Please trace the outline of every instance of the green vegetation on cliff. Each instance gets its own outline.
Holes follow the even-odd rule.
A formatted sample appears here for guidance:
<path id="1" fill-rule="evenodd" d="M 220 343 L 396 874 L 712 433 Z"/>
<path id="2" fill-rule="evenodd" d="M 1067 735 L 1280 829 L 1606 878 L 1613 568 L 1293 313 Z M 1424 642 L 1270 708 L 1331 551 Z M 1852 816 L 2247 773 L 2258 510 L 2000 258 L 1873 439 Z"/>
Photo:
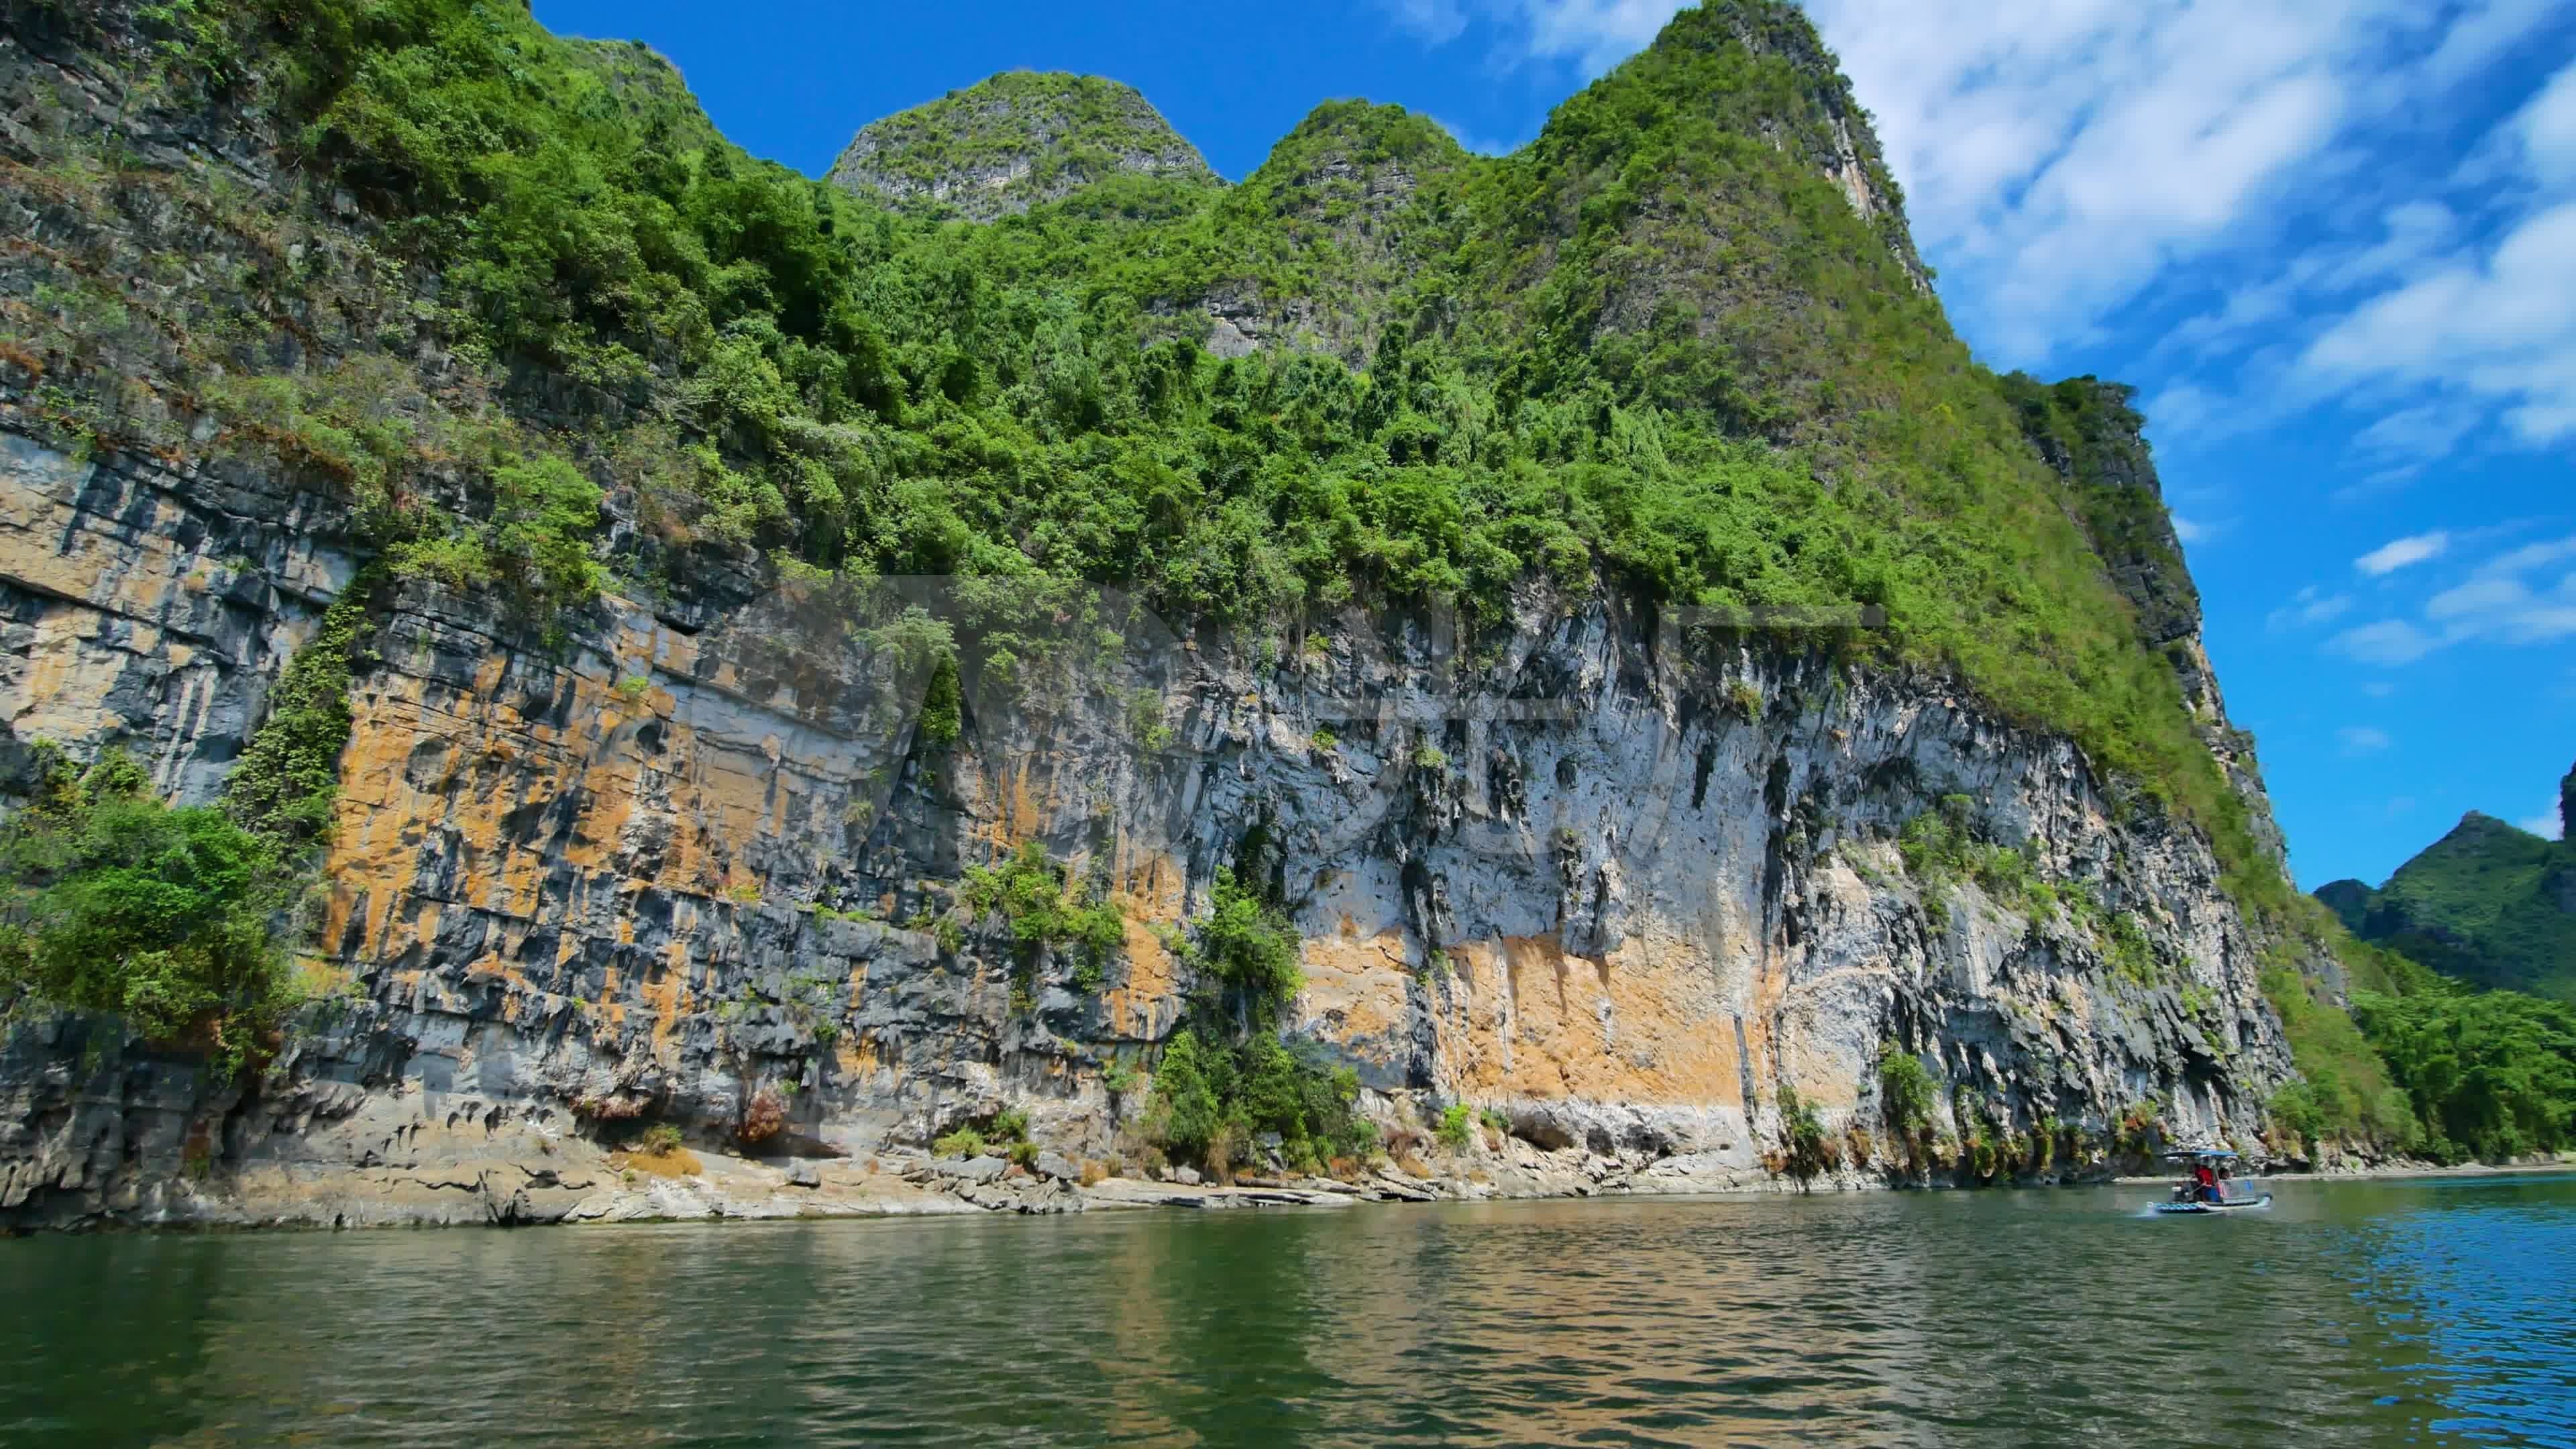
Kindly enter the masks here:
<path id="1" fill-rule="evenodd" d="M 2411 1109 L 2403 1141 L 2436 1160 L 2491 1159 L 2576 1146 L 2576 926 L 2576 849 L 2472 812 L 2446 837 L 2403 865 L 2379 891 L 2349 879 L 2319 888 L 2307 911 L 2331 910 L 2338 923 L 2319 930 L 2342 937 L 2339 950 L 2350 978 L 2353 1027 L 2331 1011 L 2319 1018 L 2336 1037 L 2355 1036 L 2330 1054 L 2341 1062 L 2366 1057 Z M 2333 1089 L 2347 1074 L 2317 1071 L 2303 1051 L 2300 1064 L 2310 1083 L 2289 1090 L 2287 1119 L 2304 1122 L 2306 1135 L 2351 1131 L 2350 1102 Z M 2566 814 L 2576 818 L 2576 770 L 2560 787 Z"/>
<path id="2" fill-rule="evenodd" d="M 1365 1157 L 1375 1144 L 1375 1128 L 1355 1115 L 1359 1081 L 1351 1068 L 1332 1065 L 1306 1045 L 1287 1045 L 1278 1038 L 1279 1015 L 1299 986 L 1297 935 L 1276 904 L 1239 885 L 1232 870 L 1219 868 L 1211 894 L 1211 909 L 1192 942 L 1174 937 L 1179 958 L 1202 969 L 1203 990 L 1193 1002 L 1190 1022 L 1168 1040 L 1155 1067 L 1145 1130 L 1167 1151 L 1222 1173 L 1249 1162 L 1257 1135 L 1277 1133 L 1284 1162 L 1316 1172 L 1335 1159 Z"/>
<path id="3" fill-rule="evenodd" d="M 175 1043 L 192 1035 L 228 1068 L 244 1060 L 286 984 L 286 964 L 273 939 L 273 918 L 288 902 L 292 881 L 274 841 L 239 827 L 218 807 L 170 808 L 156 796 L 146 775 L 121 753 L 109 752 L 81 771 L 53 756 L 44 763 L 35 796 L 0 828 L 0 1021 L 36 1008 L 94 1011 L 118 1016 L 147 1038 Z"/>
<path id="4" fill-rule="evenodd" d="M 2262 987 L 2283 1021 L 2302 1079 L 2282 1087 L 2269 1104 L 2274 1130 L 2289 1142 L 2364 1144 L 2447 1162 L 2476 1158 L 2491 1160 L 2576 1146 L 2576 1008 L 2508 989 L 2483 990 L 2437 973 L 2391 949 L 2355 939 L 2312 900 L 2297 914 L 2309 948 L 2339 957 L 2351 1006 L 2349 1013 L 2328 999 L 2326 983 L 2302 977 L 2287 964 L 2288 952 L 2262 974 Z"/>
<path id="5" fill-rule="evenodd" d="M 829 179 L 887 204 L 936 216 L 961 216 L 982 220 L 1021 211 L 1122 173 L 1147 172 L 1203 183 L 1216 181 L 1203 160 L 1132 88 L 1098 77 L 1014 70 L 865 127 L 836 162 Z"/>
<path id="6" fill-rule="evenodd" d="M 174 807 L 163 801 L 142 769 L 114 748 L 79 770 L 50 748 L 40 750 L 34 788 L 27 802 L 0 824 L 0 1024 L 36 1009 L 104 1012 L 158 1043 L 200 1046 L 221 1073 L 237 1072 L 261 1047 L 261 1038 L 302 999 L 279 928 L 311 874 L 315 847 L 326 838 L 351 721 L 347 698 L 352 655 L 363 635 L 377 580 L 363 575 L 325 612 L 312 639 L 289 661 L 219 805 Z"/>

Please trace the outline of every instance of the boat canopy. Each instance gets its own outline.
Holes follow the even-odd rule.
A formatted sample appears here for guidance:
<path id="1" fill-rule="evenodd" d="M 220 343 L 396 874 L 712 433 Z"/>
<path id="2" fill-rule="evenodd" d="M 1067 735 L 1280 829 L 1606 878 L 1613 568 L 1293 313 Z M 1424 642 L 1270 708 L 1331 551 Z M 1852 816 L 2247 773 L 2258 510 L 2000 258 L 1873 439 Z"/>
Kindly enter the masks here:
<path id="1" fill-rule="evenodd" d="M 2185 1149 L 2171 1149 L 2162 1154 L 2166 1159 L 2183 1160 L 2235 1160 L 2240 1155 L 2230 1149 Z"/>

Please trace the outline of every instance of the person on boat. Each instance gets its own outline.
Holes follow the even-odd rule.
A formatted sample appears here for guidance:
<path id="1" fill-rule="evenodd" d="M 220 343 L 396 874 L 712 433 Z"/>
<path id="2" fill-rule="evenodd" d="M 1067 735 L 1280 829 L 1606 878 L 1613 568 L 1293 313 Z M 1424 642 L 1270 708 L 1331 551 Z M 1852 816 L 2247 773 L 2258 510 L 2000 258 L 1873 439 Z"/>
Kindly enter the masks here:
<path id="1" fill-rule="evenodd" d="M 2221 1201 L 2222 1197 L 2216 1174 L 2211 1164 L 2204 1159 L 2194 1168 L 2194 1178 L 2202 1199 L 2213 1204 Z"/>

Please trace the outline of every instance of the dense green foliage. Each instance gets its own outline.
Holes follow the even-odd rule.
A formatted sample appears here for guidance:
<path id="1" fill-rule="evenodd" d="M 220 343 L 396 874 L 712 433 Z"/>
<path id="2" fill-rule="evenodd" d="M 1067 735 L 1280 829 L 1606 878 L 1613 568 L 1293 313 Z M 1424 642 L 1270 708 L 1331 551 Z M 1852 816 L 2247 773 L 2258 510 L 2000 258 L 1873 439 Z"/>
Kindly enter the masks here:
<path id="1" fill-rule="evenodd" d="M 2355 989 L 2352 1013 L 2421 1123 L 2420 1150 L 2438 1160 L 2491 1159 L 2576 1146 L 2576 1007 L 2507 990 L 2479 990 L 2448 980 L 2413 962 L 2394 957 L 2387 990 Z"/>
<path id="2" fill-rule="evenodd" d="M 2197 622 L 2197 596 L 2170 520 L 2157 496 L 2141 483 L 2153 473 L 2142 435 L 2145 420 L 2130 405 L 2133 389 L 2085 375 L 2045 386 L 2023 373 L 2011 373 L 1999 379 L 1999 386 L 2014 408 L 2024 433 L 2071 483 L 2073 496 L 2096 550 L 2115 567 L 2142 568 L 2154 574 L 2165 617 L 2140 620 L 2150 646 Z"/>
<path id="3" fill-rule="evenodd" d="M 1281 1154 L 1290 1165 L 1313 1172 L 1333 1158 L 1364 1156 L 1375 1144 L 1374 1127 L 1353 1114 L 1359 1087 L 1351 1068 L 1331 1066 L 1263 1030 L 1230 1047 L 1201 1042 L 1198 1031 L 1184 1026 L 1167 1041 L 1154 1075 L 1154 1099 L 1148 1127 L 1174 1153 L 1224 1169 L 1244 1160 L 1256 1135 L 1273 1131 L 1282 1137 Z"/>
<path id="4" fill-rule="evenodd" d="M 325 612 L 313 637 L 288 662 L 218 806 L 171 807 L 156 795 L 145 772 L 112 748 L 81 771 L 48 750 L 31 798 L 0 824 L 0 1020 L 38 1006 L 112 1014 L 149 1039 L 202 1047 L 220 1073 L 237 1072 L 300 996 L 280 929 L 328 831 L 351 720 L 347 699 L 352 657 L 366 626 L 377 579 L 362 574 Z"/>
<path id="5" fill-rule="evenodd" d="M 968 868 L 964 896 L 976 912 L 997 914 L 1007 926 L 1021 964 L 1033 967 L 1035 955 L 1044 948 L 1067 953 L 1074 959 L 1073 982 L 1084 991 L 1097 992 L 1103 984 L 1106 964 L 1124 945 L 1124 921 L 1115 905 L 1069 883 L 1042 843 L 1031 840 L 997 869 Z"/>
<path id="6" fill-rule="evenodd" d="M 2297 1142 L 2366 1143 L 2447 1161 L 2551 1150 L 2576 1144 L 2576 1018 L 2568 1005 L 2508 990 L 2481 990 L 2443 976 L 2392 950 L 2351 939 L 2327 918 L 2309 925 L 2343 963 L 2353 1010 L 2349 1014 L 2319 997 L 2321 987 L 2281 964 L 2265 969 L 2262 987 L 2283 1021 L 2302 1079 L 2282 1087 L 2269 1105 L 2274 1128 Z"/>
<path id="7" fill-rule="evenodd" d="M 2317 891 L 2354 934 L 2472 985 L 2511 988 L 2576 1003 L 2576 866 L 2576 845 L 2531 834 L 2498 819 L 2472 813 L 2442 839 L 2401 866 L 2376 892 L 2357 881 L 2335 882 Z"/>
<path id="8" fill-rule="evenodd" d="M 1819 1116 L 1813 1105 L 1805 1102 L 1793 1086 L 1783 1084 L 1778 1096 L 1786 1163 L 1790 1173 L 1802 1182 L 1812 1179 L 1830 1166 L 1830 1148 Z"/>
<path id="9" fill-rule="evenodd" d="M 1974 880 L 1988 896 L 2007 906 L 2029 905 L 2035 881 L 2031 856 L 2022 850 L 1979 839 L 1972 820 L 1973 802 L 1968 796 L 1953 793 L 1908 821 L 1899 834 L 1899 850 L 1909 872 L 1922 887 L 1927 905 L 1936 905 L 1948 888 L 1965 881 Z"/>
<path id="10" fill-rule="evenodd" d="M 2396 1148 L 2413 1147 L 2420 1127 L 2403 1093 L 2391 1083 L 2386 1064 L 2346 1012 L 2318 996 L 2318 986 L 2284 965 L 2267 968 L 2260 979 L 2265 995 L 2280 1017 L 2301 1079 L 2282 1087 L 2267 1106 L 2276 1128 L 2309 1145 L 2326 1139 Z"/>
<path id="11" fill-rule="evenodd" d="M 1279 908 L 1238 885 L 1232 870 L 1220 868 L 1211 890 L 1211 914 L 1201 926 L 1197 952 L 1200 961 L 1218 981 L 1267 1012 L 1285 1004 L 1299 988 L 1298 937 Z"/>
<path id="12" fill-rule="evenodd" d="M 140 768 L 111 751 L 81 772 L 49 756 L 35 796 L 0 826 L 0 1020 L 34 1005 L 114 1014 L 147 1037 L 175 1043 L 194 1034 L 222 1069 L 238 1068 L 288 992 L 287 965 L 273 938 L 274 918 L 288 900 L 293 880 L 274 840 L 239 827 L 221 808 L 169 808 L 154 793 Z"/>
<path id="13" fill-rule="evenodd" d="M 1890 1043 L 1883 1045 L 1877 1065 L 1882 1117 L 1890 1131 L 1901 1140 L 1912 1144 L 1930 1134 L 1938 1089 L 1930 1073 L 1919 1057 Z"/>

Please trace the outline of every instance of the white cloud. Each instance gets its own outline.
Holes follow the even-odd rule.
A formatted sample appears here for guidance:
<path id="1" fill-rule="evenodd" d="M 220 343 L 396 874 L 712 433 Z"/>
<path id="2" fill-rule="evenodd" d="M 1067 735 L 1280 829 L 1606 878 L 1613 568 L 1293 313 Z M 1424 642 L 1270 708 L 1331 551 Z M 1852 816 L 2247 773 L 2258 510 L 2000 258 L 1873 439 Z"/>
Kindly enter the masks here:
<path id="1" fill-rule="evenodd" d="M 2514 548 L 2482 564 L 2466 581 L 2435 594 L 2425 605 L 2426 619 L 2443 624 L 2451 639 L 2491 637 L 2515 644 L 2544 643 L 2576 635 L 2576 572 L 2561 573 L 2557 578 L 2535 577 L 2576 558 L 2576 536 Z"/>
<path id="2" fill-rule="evenodd" d="M 2576 560 L 2576 536 L 2556 540 L 2524 545 L 2497 556 L 2479 567 L 2478 573 L 2486 576 L 2516 575 L 2565 561 Z"/>
<path id="3" fill-rule="evenodd" d="M 2215 525 L 2205 524 L 2178 514 L 2172 514 L 2171 520 L 2177 539 L 2187 545 L 2200 543 L 2211 540 L 2214 536 Z"/>
<path id="4" fill-rule="evenodd" d="M 2300 627 L 2311 627 L 2330 622 L 2349 611 L 2355 601 L 2348 595 L 2340 593 L 2329 595 L 2314 585 L 2303 588 L 2289 603 L 2272 611 L 2267 620 L 2268 627 L 2277 632 Z"/>
<path id="5" fill-rule="evenodd" d="M 2142 405 L 2148 432 L 2157 439 L 2170 440 L 2188 437 L 2201 442 L 2213 441 L 2245 430 L 2254 411 L 2224 401 L 2202 387 L 2186 382 L 2172 385 Z"/>
<path id="6" fill-rule="evenodd" d="M 2412 663 L 2438 650 L 2475 639 L 2527 647 L 2576 637 L 2576 535 L 2513 548 L 2476 566 L 2466 577 L 2431 594 L 2421 607 L 2422 625 L 2408 619 L 2390 619 L 2342 631 L 2327 642 L 2328 650 L 2367 664 L 2397 666 Z M 2366 573 L 2383 574 L 2433 555 L 2419 551 L 2427 539 L 2441 539 L 2446 547 L 2449 535 L 2400 540 L 2356 562 Z M 2499 529 L 2480 529 L 2466 537 L 2492 536 Z M 2273 625 L 2280 628 L 2286 611 L 2274 611 Z M 2413 551 L 2399 552 L 2406 545 L 2420 546 Z"/>
<path id="7" fill-rule="evenodd" d="M 2547 209 L 2518 223 L 2486 256 L 2459 254 L 2366 302 L 2330 326 L 2307 347 L 2300 366 L 2311 382 L 2328 390 L 2376 385 L 2438 390 L 2432 405 L 2462 416 L 2461 431 L 2478 422 L 2489 407 L 2502 408 L 2505 423 L 2526 444 L 2546 444 L 2576 435 L 2576 265 L 2576 200 Z"/>
<path id="8" fill-rule="evenodd" d="M 2447 249 L 2460 227 L 2453 210 L 2437 200 L 2417 198 L 2388 207 L 2381 215 L 2382 241 L 2313 267 L 2308 278 L 2320 287 L 2339 291 L 2362 287 L 2411 273 L 2427 258 Z"/>
<path id="9" fill-rule="evenodd" d="M 2576 62 L 2559 71 L 2545 88 L 2511 122 L 2511 134 L 2519 144 L 2525 165 L 2543 183 L 2560 183 L 2576 179 Z"/>
<path id="10" fill-rule="evenodd" d="M 2563 823 L 2557 804 L 2553 802 L 2540 812 L 2517 822 L 2521 829 L 2548 839 L 2556 840 L 2562 837 Z"/>
<path id="11" fill-rule="evenodd" d="M 2036 358 L 2085 332 L 2148 285 L 2214 251 L 2260 240 L 2284 211 L 2280 197 L 2350 163 L 2344 144 L 2361 129 L 2438 100 L 2556 15 L 2546 0 L 2503 0 L 2449 7 L 2390 0 L 2180 0 L 2145 6 L 2093 0 L 2005 7 L 1973 0 L 1810 0 L 1810 8 L 1871 110 L 1910 199 L 1919 239 L 1945 272 L 1945 292 L 1993 325 L 1970 330 L 2018 358 Z M 2197 348 L 2276 324 L 2319 263 L 2303 258 L 2272 283 L 2229 290 L 2222 310 L 2182 328 L 2179 344 Z M 2386 253 L 2355 261 L 2362 275 L 2404 265 L 2403 248 L 2433 246 L 2445 232 L 2439 207 L 2393 211 Z"/>
<path id="12" fill-rule="evenodd" d="M 2378 752 L 2389 748 L 2393 742 L 2390 736 L 2376 727 L 2345 727 L 2337 732 L 2346 756 L 2356 756 Z"/>
<path id="13" fill-rule="evenodd" d="M 1445 44 L 1463 32 L 1467 24 L 1467 17 L 1456 0 L 1380 0 L 1390 17 L 1401 27 L 1434 46 Z"/>
<path id="14" fill-rule="evenodd" d="M 2424 465 L 2419 462 L 2374 471 L 2355 482 L 2336 489 L 2330 496 L 2335 503 L 2344 504 L 2363 502 L 2402 490 L 2424 471 Z"/>
<path id="15" fill-rule="evenodd" d="M 2388 620 L 2343 631 L 2328 642 L 2328 648 L 2362 663 L 2392 667 L 2412 663 L 2439 649 L 2444 641 L 2403 620 Z"/>
<path id="16" fill-rule="evenodd" d="M 2383 417 L 2355 437 L 2354 445 L 2364 451 L 2395 458 L 2434 459 L 2448 454 L 2482 421 L 2477 411 L 2466 407 L 2426 405 L 2405 409 Z"/>
<path id="17" fill-rule="evenodd" d="M 1528 33 L 1530 50 L 1536 56 L 1572 60 L 1587 74 L 1599 74 L 1650 42 L 1672 16 L 1684 6 L 1671 0 L 1516 0 Z"/>
<path id="18" fill-rule="evenodd" d="M 2397 539 L 2356 559 L 2353 565 L 2361 572 L 2373 577 L 2382 577 L 2405 567 L 2437 558 L 2447 550 L 2450 541 L 2447 532 L 2436 532 Z"/>
<path id="19" fill-rule="evenodd" d="M 2512 49 L 2523 37 L 2556 15 L 2562 0 L 2488 0 L 2467 6 L 2421 69 L 2426 81 L 2437 88 L 2459 84 Z"/>
<path id="20" fill-rule="evenodd" d="M 1445 130 L 1467 151 L 1485 156 L 1501 156 L 1517 150 L 1527 141 L 1505 142 L 1476 134 L 1435 115 L 1431 119 Z"/>

